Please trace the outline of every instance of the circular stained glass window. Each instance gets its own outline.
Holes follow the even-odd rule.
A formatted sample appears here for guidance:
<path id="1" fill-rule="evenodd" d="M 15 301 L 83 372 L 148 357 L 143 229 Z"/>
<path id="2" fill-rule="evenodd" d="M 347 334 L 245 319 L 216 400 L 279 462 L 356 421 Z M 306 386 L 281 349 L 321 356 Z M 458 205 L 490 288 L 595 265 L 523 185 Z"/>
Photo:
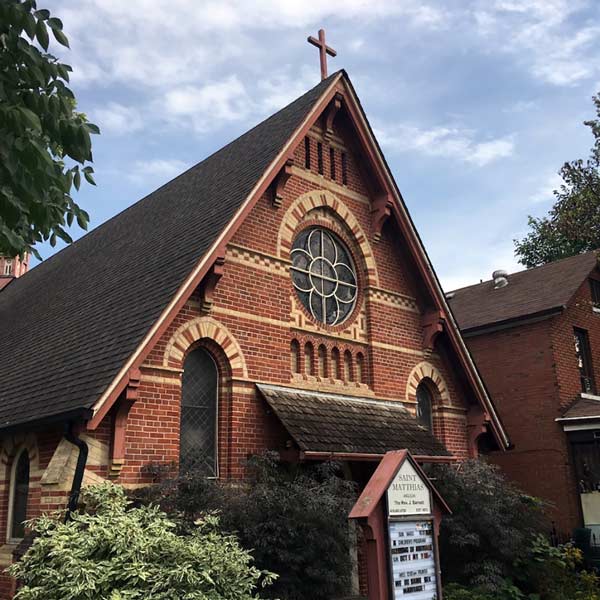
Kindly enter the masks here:
<path id="1" fill-rule="evenodd" d="M 340 324 L 353 310 L 357 295 L 357 280 L 355 267 L 348 250 L 338 237 L 323 228 L 312 228 L 303 231 L 297 236 L 291 252 L 292 266 L 291 272 L 293 284 L 301 302 L 315 319 L 328 325 Z"/>

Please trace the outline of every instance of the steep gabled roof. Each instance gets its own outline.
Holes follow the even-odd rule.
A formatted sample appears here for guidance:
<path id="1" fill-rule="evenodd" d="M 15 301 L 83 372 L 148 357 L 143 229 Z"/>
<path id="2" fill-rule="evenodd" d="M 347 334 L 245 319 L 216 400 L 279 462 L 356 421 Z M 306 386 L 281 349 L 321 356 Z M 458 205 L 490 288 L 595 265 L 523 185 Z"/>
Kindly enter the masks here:
<path id="1" fill-rule="evenodd" d="M 589 252 L 511 274 L 508 278 L 509 284 L 496 290 L 492 280 L 456 290 L 448 294 L 450 305 L 462 331 L 466 332 L 480 328 L 507 323 L 519 319 L 546 314 L 560 310 L 566 306 L 577 290 L 597 265 L 597 252 Z"/>
<path id="2" fill-rule="evenodd" d="M 89 410 L 111 383 L 196 265 L 219 236 L 273 161 L 325 91 L 340 74 L 336 73 L 283 109 L 203 161 L 108 221 L 13 282 L 0 293 L 0 362 L 3 366 L 0 387 L 0 428 L 61 414 Z"/>
<path id="3" fill-rule="evenodd" d="M 15 367 L 0 385 L 0 428 L 78 411 L 93 416 L 87 426 L 95 429 L 127 384 L 132 369 L 136 369 L 212 265 L 239 224 L 282 167 L 304 135 L 340 89 L 344 90 L 344 102 L 369 166 L 386 191 L 387 210 L 397 222 L 422 279 L 446 327 L 447 336 L 478 402 L 490 417 L 492 430 L 501 448 L 509 446 L 509 440 L 446 303 L 442 289 L 349 78 L 342 70 L 329 77 L 296 101 L 193 168 L 123 212 L 19 279 L 0 294 L 0 360 Z"/>

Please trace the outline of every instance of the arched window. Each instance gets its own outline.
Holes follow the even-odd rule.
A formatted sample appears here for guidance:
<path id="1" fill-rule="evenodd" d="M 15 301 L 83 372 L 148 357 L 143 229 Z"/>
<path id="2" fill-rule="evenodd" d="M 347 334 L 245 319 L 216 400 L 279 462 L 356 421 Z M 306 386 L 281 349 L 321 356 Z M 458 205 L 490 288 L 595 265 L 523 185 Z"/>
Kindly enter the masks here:
<path id="1" fill-rule="evenodd" d="M 365 383 L 365 373 L 364 356 L 362 353 L 358 353 L 356 357 L 356 378 L 359 383 Z"/>
<path id="2" fill-rule="evenodd" d="M 332 351 L 331 358 L 331 365 L 332 377 L 335 379 L 341 379 L 340 364 L 340 353 L 338 348 L 334 347 Z"/>
<path id="3" fill-rule="evenodd" d="M 344 379 L 346 381 L 352 381 L 352 356 L 349 350 L 346 350 L 343 355 Z"/>
<path id="4" fill-rule="evenodd" d="M 327 363 L 326 365 L 327 359 L 326 360 L 327 353 L 325 345 L 320 345 L 318 349 L 318 373 L 319 377 L 323 378 L 327 377 Z"/>
<path id="5" fill-rule="evenodd" d="M 30 462 L 27 450 L 23 449 L 15 459 L 15 463 L 13 469 L 11 487 L 10 510 L 11 516 L 9 524 L 9 537 L 13 539 L 23 538 L 25 534 L 25 529 L 24 522 L 27 517 L 27 508 L 30 477 Z"/>
<path id="6" fill-rule="evenodd" d="M 426 384 L 422 382 L 417 388 L 416 396 L 417 400 L 416 415 L 419 423 L 431 431 L 432 429 L 432 396 L 430 391 Z"/>
<path id="7" fill-rule="evenodd" d="M 301 369 L 300 362 L 300 346 L 298 340 L 292 340 L 291 345 L 291 368 L 293 373 L 300 373 Z"/>
<path id="8" fill-rule="evenodd" d="M 307 375 L 314 375 L 314 350 L 313 345 L 309 342 L 307 342 L 304 351 L 305 371 Z"/>
<path id="9" fill-rule="evenodd" d="M 209 477 L 217 476 L 217 423 L 218 369 L 212 356 L 202 347 L 191 352 L 185 360 L 182 384 L 182 397 L 180 431 L 180 465 L 185 468 L 192 468 Z"/>

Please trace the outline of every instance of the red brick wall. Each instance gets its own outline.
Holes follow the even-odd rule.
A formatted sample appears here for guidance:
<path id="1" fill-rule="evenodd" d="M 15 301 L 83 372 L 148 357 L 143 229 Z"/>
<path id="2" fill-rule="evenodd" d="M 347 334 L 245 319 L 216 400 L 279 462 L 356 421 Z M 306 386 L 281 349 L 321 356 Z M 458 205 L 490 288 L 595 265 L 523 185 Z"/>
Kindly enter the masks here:
<path id="1" fill-rule="evenodd" d="M 594 359 L 594 351 L 600 349 L 600 316 L 592 311 L 589 285 L 586 280 L 582 285 L 566 310 L 559 316 L 536 323 L 468 338 L 467 342 L 515 447 L 513 451 L 503 454 L 494 454 L 492 458 L 522 489 L 549 502 L 551 506 L 549 512 L 559 530 L 568 533 L 574 528 L 581 525 L 580 505 L 568 439 L 561 426 L 554 421 L 578 398 L 581 388 L 573 341 L 573 326 L 588 330 L 596 381 L 600 382 L 600 361 Z"/>

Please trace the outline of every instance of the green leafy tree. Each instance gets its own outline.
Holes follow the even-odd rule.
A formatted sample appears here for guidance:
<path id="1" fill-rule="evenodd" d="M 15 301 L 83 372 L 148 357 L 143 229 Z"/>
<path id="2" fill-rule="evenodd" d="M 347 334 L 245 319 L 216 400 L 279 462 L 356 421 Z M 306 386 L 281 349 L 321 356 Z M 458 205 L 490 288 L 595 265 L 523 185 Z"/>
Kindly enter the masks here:
<path id="1" fill-rule="evenodd" d="M 185 536 L 177 533 L 177 525 L 155 506 L 131 507 L 121 487 L 108 483 L 86 489 L 82 497 L 87 506 L 86 512 L 75 513 L 67 524 L 58 515 L 40 517 L 31 523 L 35 536 L 33 544 L 20 561 L 8 569 L 22 583 L 15 600 L 160 600 L 249 600 L 257 598 L 256 587 L 268 585 L 274 578 L 273 574 L 260 571 L 253 566 L 250 554 L 239 546 L 234 536 L 221 534 L 217 517 L 207 516 L 192 527 Z"/>
<path id="2" fill-rule="evenodd" d="M 84 114 L 77 112 L 75 98 L 67 85 L 71 68 L 47 52 L 51 34 L 58 43 L 68 47 L 68 40 L 63 31 L 62 22 L 44 9 L 37 10 L 35 0 L 0 0 L 0 254 L 11 256 L 30 252 L 39 257 L 33 245 L 48 239 L 53 246 L 59 238 L 67 242 L 73 241 L 66 229 L 75 221 L 85 230 L 89 220 L 89 215 L 76 204 L 71 195 L 72 188 L 79 189 L 82 177 L 94 185 L 92 167 L 85 163 L 92 161 L 91 134 L 99 133 L 98 126 L 88 122 Z"/>
<path id="3" fill-rule="evenodd" d="M 481 585 L 494 592 L 506 589 L 505 578 L 511 576 L 515 561 L 527 550 L 530 541 L 537 533 L 550 531 L 543 514 L 543 507 L 540 501 L 521 492 L 506 480 L 496 467 L 479 460 L 470 460 L 462 463 L 459 467 L 438 465 L 432 471 L 436 486 L 451 509 L 453 514 L 443 517 L 440 535 L 440 555 L 445 583 L 453 582 L 473 586 Z"/>
<path id="4" fill-rule="evenodd" d="M 594 138 L 594 145 L 587 161 L 579 160 L 565 163 L 559 172 L 563 182 L 559 189 L 554 191 L 556 202 L 545 217 L 538 218 L 529 216 L 528 221 L 530 231 L 522 240 L 515 240 L 516 254 L 522 264 L 529 268 L 588 251 L 600 248 L 600 95 L 593 97 L 597 118 L 583 123 L 590 128 Z"/>

